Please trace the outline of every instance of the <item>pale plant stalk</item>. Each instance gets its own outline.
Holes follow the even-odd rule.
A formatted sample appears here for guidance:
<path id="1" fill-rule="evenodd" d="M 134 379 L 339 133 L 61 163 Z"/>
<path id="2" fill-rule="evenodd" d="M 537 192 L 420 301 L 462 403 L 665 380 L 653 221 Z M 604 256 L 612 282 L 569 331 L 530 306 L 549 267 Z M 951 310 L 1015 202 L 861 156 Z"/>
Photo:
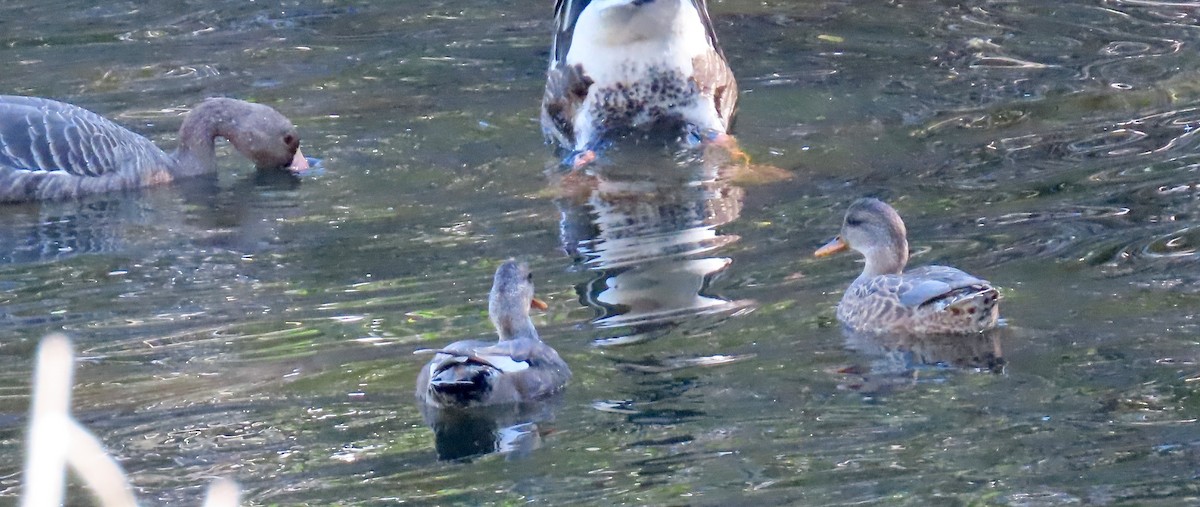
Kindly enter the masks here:
<path id="1" fill-rule="evenodd" d="M 202 507 L 238 507 L 240 499 L 240 488 L 236 482 L 227 478 L 219 478 L 211 483 L 208 488 L 205 501 Z"/>
<path id="2" fill-rule="evenodd" d="M 53 507 L 63 505 L 66 467 L 70 466 L 95 496 L 98 504 L 104 507 L 136 507 L 137 501 L 127 477 L 121 467 L 105 450 L 99 439 L 69 415 L 74 356 L 69 339 L 60 334 L 52 334 L 43 339 L 38 349 L 26 451 L 21 507 Z M 222 478 L 213 482 L 207 490 L 204 507 L 237 507 L 240 491 L 238 485 L 230 479 Z"/>
<path id="3" fill-rule="evenodd" d="M 56 334 L 46 337 L 39 345 L 36 362 L 29 426 L 26 438 L 26 455 L 23 490 L 21 507 L 41 507 L 62 505 L 65 485 L 65 464 L 71 439 L 63 437 L 68 434 L 71 423 L 69 416 L 71 389 L 73 377 L 73 355 L 69 340 L 63 335 Z"/>
<path id="4" fill-rule="evenodd" d="M 133 507 L 138 504 L 127 477 L 120 466 L 105 450 L 102 443 L 88 430 L 72 418 L 70 422 L 70 448 L 67 454 L 67 463 L 98 500 L 99 505 L 106 507 Z"/>

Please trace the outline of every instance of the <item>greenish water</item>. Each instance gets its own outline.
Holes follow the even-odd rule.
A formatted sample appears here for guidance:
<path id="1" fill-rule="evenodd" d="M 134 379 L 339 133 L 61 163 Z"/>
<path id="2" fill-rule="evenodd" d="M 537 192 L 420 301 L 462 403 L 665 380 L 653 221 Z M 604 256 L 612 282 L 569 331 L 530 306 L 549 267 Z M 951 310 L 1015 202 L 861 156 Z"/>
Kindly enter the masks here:
<path id="1" fill-rule="evenodd" d="M 543 141 L 536 121 L 551 33 L 549 3 L 443 2 L 35 2 L 0 3 L 0 91 L 61 99 L 95 110 L 169 145 L 182 108 L 215 94 L 272 104 L 301 126 L 305 153 L 324 159 L 325 173 L 296 185 L 256 180 L 248 164 L 228 155 L 220 180 L 67 203 L 5 207 L 0 221 L 0 504 L 16 501 L 32 353 L 41 335 L 61 328 L 77 341 L 75 413 L 121 461 L 146 505 L 199 504 L 203 484 L 216 475 L 237 478 L 249 504 L 830 505 L 1200 505 L 1200 324 L 1200 160 L 1195 133 L 1200 126 L 1200 13 L 1189 3 L 1123 0 L 918 2 L 716 2 L 709 6 L 742 91 L 736 134 L 755 162 L 789 170 L 787 181 L 742 185 L 746 175 L 640 147 L 614 151 L 604 182 L 575 193 L 558 192 L 543 171 L 558 157 Z M 528 260 L 549 310 L 535 320 L 576 374 L 560 401 L 533 411 L 513 453 L 444 461 L 411 394 L 422 348 L 489 334 L 485 297 L 495 265 L 512 255 Z M 878 343 L 844 338 L 833 323 L 833 307 L 859 267 L 851 258 L 815 261 L 810 253 L 835 233 L 847 203 L 865 194 L 886 198 L 905 216 L 916 263 L 951 263 L 1002 286 L 1006 332 L 979 342 Z M 1003 367 L 970 360 L 999 352 Z"/>

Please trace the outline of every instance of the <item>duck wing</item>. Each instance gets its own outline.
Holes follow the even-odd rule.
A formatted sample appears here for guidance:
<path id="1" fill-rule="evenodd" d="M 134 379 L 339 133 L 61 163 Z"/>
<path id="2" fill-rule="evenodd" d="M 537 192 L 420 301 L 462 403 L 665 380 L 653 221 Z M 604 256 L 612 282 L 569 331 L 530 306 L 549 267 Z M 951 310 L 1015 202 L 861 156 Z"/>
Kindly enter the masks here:
<path id="1" fill-rule="evenodd" d="M 514 373 L 528 369 L 530 365 L 529 358 L 532 349 L 522 340 L 514 340 L 499 342 L 486 342 L 470 340 L 466 340 L 453 343 L 441 349 L 431 350 L 439 355 L 430 363 L 432 374 L 458 364 L 469 363 L 475 363 L 496 369 L 502 373 Z"/>
<path id="2" fill-rule="evenodd" d="M 52 173 L 56 172 L 85 177 L 96 177 L 128 170 L 139 173 L 142 165 L 165 164 L 168 157 L 147 139 L 83 108 L 47 99 L 17 96 L 0 96 L 0 168 L 27 173 Z"/>
<path id="3" fill-rule="evenodd" d="M 837 309 L 837 318 L 855 332 L 917 334 L 963 334 L 983 331 L 995 327 L 998 320 L 999 291 L 987 282 L 954 268 L 942 266 L 926 266 L 900 274 L 888 274 L 853 283 L 847 291 Z"/>
<path id="4" fill-rule="evenodd" d="M 544 134 L 548 140 L 556 140 L 563 146 L 569 147 L 575 144 L 575 136 L 573 123 L 576 113 L 586 99 L 593 80 L 586 75 L 581 65 L 569 65 L 562 61 L 556 61 L 548 72 L 541 113 L 541 122 Z"/>
<path id="5" fill-rule="evenodd" d="M 591 0 L 557 0 L 555 4 L 555 37 L 552 44 L 552 52 L 551 68 L 565 61 L 574 35 L 575 24 L 584 9 L 590 4 Z"/>
<path id="6" fill-rule="evenodd" d="M 566 61 L 574 35 L 575 25 L 583 10 L 590 4 L 591 0 L 557 0 L 555 6 L 555 34 L 551 50 L 551 57 L 541 109 L 540 120 L 544 135 L 547 141 L 556 141 L 565 148 L 573 146 L 575 136 L 573 122 L 577 111 L 586 98 L 593 80 L 586 75 L 581 65 L 568 65 Z"/>
<path id="7" fill-rule="evenodd" d="M 973 276 L 953 267 L 935 265 L 919 267 L 903 274 L 894 288 L 901 304 L 913 308 L 935 303 L 939 308 L 948 308 L 986 292 L 995 292 L 994 288 L 985 280 Z"/>
<path id="8" fill-rule="evenodd" d="M 717 114 L 724 123 L 726 132 L 731 128 L 731 121 L 735 114 L 738 96 L 737 84 L 733 73 L 718 46 L 693 59 L 693 74 L 694 82 L 698 84 L 704 92 L 711 94 Z"/>
<path id="9" fill-rule="evenodd" d="M 719 56 L 724 60 L 724 56 L 716 35 L 715 30 L 706 6 L 706 0 L 691 0 L 693 6 L 699 14 L 702 23 L 705 28 L 707 37 L 710 45 Z"/>
<path id="10" fill-rule="evenodd" d="M 697 12 L 706 33 L 709 49 L 700 56 L 693 59 L 693 79 L 708 93 L 712 95 L 717 113 L 724 123 L 726 131 L 730 130 L 732 119 L 736 111 L 738 92 L 736 81 L 733 73 L 729 66 L 717 37 L 705 0 L 691 0 L 693 7 Z"/>

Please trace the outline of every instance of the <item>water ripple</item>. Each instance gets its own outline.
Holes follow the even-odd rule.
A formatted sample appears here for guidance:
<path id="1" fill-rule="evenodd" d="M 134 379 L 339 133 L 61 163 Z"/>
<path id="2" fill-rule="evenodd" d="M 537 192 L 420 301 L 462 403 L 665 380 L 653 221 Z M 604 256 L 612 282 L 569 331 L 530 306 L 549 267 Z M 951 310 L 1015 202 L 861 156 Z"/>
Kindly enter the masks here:
<path id="1" fill-rule="evenodd" d="M 1200 13 L 1197 13 L 1195 1 L 1138 0 L 1102 0 L 1102 5 L 1115 11 L 1145 20 L 1160 26 L 1165 25 L 1174 25 L 1187 28 L 1194 28 L 1200 21 Z"/>
<path id="2" fill-rule="evenodd" d="M 1169 185 L 1170 174 L 1193 170 L 1195 162 L 1191 153 L 1200 146 L 1196 135 L 1200 130 L 1200 108 L 1186 107 L 1114 122 L 1079 124 L 1063 129 L 1005 137 L 990 141 L 986 145 L 964 149 L 953 161 L 935 171 L 942 179 L 961 185 L 969 184 L 995 188 L 997 181 L 1018 180 L 1028 185 L 1047 183 L 1061 185 L 1064 178 L 1079 184 L 1117 181 L 1131 183 L 1157 181 L 1159 185 Z M 932 135 L 950 125 L 961 126 L 958 117 L 940 121 L 921 131 L 918 135 Z M 1081 177 L 1076 181 L 1070 180 L 1076 173 Z M 1118 187 L 1107 187 L 1104 191 L 1110 192 Z M 992 127 L 983 123 L 985 130 Z"/>

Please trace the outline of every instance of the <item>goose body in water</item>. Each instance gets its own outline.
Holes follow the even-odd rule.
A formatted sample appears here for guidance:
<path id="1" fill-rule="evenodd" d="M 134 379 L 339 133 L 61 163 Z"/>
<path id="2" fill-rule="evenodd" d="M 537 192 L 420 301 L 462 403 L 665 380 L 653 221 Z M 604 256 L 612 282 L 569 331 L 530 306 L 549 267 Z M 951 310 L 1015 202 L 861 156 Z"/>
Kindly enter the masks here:
<path id="1" fill-rule="evenodd" d="M 737 101 L 737 85 L 716 38 L 704 0 L 558 0 L 556 6 L 555 35 L 540 119 L 546 136 L 572 151 L 577 164 L 594 159 L 596 149 L 607 133 L 661 127 L 678 128 L 705 141 L 725 142 Z"/>
<path id="2" fill-rule="evenodd" d="M 162 184 L 176 179 L 211 173 L 216 171 L 215 138 L 223 137 L 261 169 L 288 169 L 296 172 L 308 167 L 299 149 L 300 140 L 295 128 L 287 118 L 268 106 L 227 98 L 210 98 L 197 105 L 185 118 L 179 132 L 179 147 L 172 153 L 164 152 L 147 139 L 95 113 L 70 104 L 36 97 L 0 96 L 0 202 L 13 202 L 72 198 L 90 194 Z"/>
<path id="3" fill-rule="evenodd" d="M 419 401 L 436 408 L 461 408 L 536 400 L 559 391 L 571 377 L 570 369 L 553 348 L 541 341 L 529 315 L 530 307 L 545 308 L 545 304 L 534 297 L 532 278 L 528 265 L 508 260 L 497 269 L 489 298 L 489 316 L 498 333 L 499 341 L 462 340 L 432 352 L 437 354 L 419 373 L 416 386 L 416 396 Z"/>
<path id="4" fill-rule="evenodd" d="M 905 226 L 899 215 L 892 207 L 876 199 L 866 198 L 855 201 L 847 211 L 840 234 L 814 254 L 819 257 L 850 249 L 860 252 L 866 259 L 865 268 L 846 291 L 837 308 L 837 319 L 852 331 L 863 333 L 898 334 L 965 334 L 982 332 L 998 326 L 1000 292 L 988 282 L 952 267 L 932 265 L 904 271 L 908 258 L 908 245 Z"/>

